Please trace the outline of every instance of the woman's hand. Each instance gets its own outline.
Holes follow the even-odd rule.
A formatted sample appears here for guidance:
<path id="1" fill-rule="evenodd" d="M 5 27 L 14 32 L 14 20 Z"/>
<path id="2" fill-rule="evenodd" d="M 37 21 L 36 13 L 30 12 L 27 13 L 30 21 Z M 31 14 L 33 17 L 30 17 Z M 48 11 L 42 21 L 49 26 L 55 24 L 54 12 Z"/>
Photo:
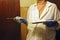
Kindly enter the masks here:
<path id="1" fill-rule="evenodd" d="M 48 27 L 54 27 L 58 26 L 58 25 L 57 21 L 47 21 L 43 23 Z"/>
<path id="2" fill-rule="evenodd" d="M 19 16 L 15 16 L 17 17 L 13 17 L 15 18 L 13 19 L 19 23 L 22 23 L 27 24 L 27 20 Z"/>

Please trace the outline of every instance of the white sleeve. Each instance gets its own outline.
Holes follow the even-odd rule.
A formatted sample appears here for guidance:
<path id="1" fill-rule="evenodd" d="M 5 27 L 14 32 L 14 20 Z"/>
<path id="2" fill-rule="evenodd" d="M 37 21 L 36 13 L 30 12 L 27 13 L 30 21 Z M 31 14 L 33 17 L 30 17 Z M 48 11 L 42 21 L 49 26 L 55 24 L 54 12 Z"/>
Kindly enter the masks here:
<path id="1" fill-rule="evenodd" d="M 28 10 L 27 17 L 28 26 L 27 29 L 30 30 L 34 30 L 34 29 L 36 25 L 37 24 L 32 24 L 32 21 L 34 21 L 34 17 L 33 13 L 34 9 L 33 11 L 33 6 L 30 6 Z"/>
<path id="2" fill-rule="evenodd" d="M 55 8 L 54 19 L 58 22 L 58 26 L 57 29 L 59 29 L 60 27 L 60 12 L 56 5 L 55 4 Z"/>
<path id="3" fill-rule="evenodd" d="M 29 7 L 27 14 L 27 22 L 30 23 L 33 21 L 32 11 L 32 7 Z"/>

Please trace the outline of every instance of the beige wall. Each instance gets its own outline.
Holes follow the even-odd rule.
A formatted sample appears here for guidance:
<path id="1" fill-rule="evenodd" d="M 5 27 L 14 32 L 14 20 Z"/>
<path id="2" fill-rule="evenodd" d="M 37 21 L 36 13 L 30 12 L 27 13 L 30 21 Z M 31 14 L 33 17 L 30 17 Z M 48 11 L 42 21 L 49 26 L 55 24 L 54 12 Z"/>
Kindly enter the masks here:
<path id="1" fill-rule="evenodd" d="M 20 0 L 20 6 L 23 7 L 28 7 L 32 4 L 36 2 L 36 0 Z"/>

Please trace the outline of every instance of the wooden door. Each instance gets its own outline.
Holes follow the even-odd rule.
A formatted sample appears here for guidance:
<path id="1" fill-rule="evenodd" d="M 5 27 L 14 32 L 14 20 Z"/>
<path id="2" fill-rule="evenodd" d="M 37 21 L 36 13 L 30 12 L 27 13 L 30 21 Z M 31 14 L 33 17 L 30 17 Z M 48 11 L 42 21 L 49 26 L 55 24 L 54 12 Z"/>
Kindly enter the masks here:
<path id="1" fill-rule="evenodd" d="M 16 16 L 19 16 L 20 14 L 19 10 L 20 11 L 19 5 L 20 7 L 19 2 L 19 0 L 0 0 L 0 40 L 19 40 L 20 39 L 20 35 L 19 30 L 20 24 L 19 24 L 13 20 L 7 19 L 8 18 L 12 18 Z"/>

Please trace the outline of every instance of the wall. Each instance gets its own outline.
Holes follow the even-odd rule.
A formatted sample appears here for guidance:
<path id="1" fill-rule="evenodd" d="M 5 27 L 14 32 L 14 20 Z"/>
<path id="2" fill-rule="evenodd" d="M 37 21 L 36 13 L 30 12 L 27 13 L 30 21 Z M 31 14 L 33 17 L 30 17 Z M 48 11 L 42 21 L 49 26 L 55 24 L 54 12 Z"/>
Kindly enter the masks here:
<path id="1" fill-rule="evenodd" d="M 20 6 L 23 7 L 28 7 L 32 4 L 36 2 L 36 0 L 20 0 Z"/>
<path id="2" fill-rule="evenodd" d="M 25 24 L 21 24 L 21 36 L 22 40 L 25 40 L 26 38 L 27 30 L 27 26 Z M 26 14 L 27 14 L 28 7 L 21 7 L 20 9 L 21 17 L 25 18 L 26 20 L 27 16 Z"/>

